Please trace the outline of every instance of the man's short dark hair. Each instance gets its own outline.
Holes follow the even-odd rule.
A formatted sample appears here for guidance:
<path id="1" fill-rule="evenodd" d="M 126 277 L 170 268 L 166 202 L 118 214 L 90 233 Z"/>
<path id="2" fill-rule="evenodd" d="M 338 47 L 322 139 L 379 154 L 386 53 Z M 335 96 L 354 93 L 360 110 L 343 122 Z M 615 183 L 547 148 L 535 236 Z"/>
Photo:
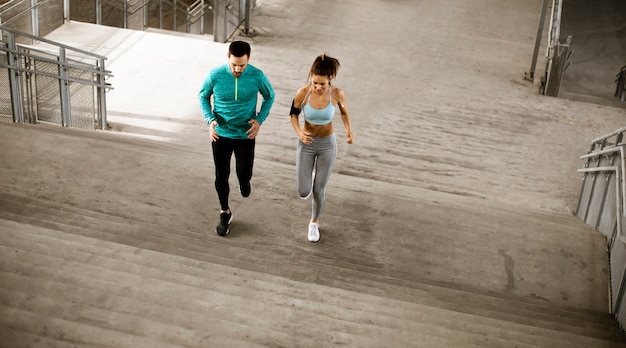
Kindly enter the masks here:
<path id="1" fill-rule="evenodd" d="M 247 42 L 241 41 L 234 41 L 230 44 L 229 49 L 229 54 L 238 57 L 248 56 L 249 57 L 251 52 L 251 48 L 249 44 Z"/>

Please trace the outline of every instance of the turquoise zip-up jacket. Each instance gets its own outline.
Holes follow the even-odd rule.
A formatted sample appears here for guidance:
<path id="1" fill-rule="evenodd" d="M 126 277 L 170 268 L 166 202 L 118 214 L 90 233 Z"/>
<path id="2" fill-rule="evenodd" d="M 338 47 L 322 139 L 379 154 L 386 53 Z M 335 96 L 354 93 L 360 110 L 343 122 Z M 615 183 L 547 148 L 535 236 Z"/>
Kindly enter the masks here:
<path id="1" fill-rule="evenodd" d="M 214 120 L 219 124 L 214 128 L 219 136 L 236 139 L 247 139 L 246 131 L 252 126 L 247 122 L 253 119 L 262 124 L 268 116 L 275 97 L 274 91 L 268 79 L 260 69 L 248 64 L 241 75 L 236 79 L 233 75 L 227 63 L 211 70 L 205 79 L 199 94 L 200 105 L 205 119 L 208 125 Z M 263 98 L 259 112 L 257 114 L 257 102 L 259 92 Z"/>

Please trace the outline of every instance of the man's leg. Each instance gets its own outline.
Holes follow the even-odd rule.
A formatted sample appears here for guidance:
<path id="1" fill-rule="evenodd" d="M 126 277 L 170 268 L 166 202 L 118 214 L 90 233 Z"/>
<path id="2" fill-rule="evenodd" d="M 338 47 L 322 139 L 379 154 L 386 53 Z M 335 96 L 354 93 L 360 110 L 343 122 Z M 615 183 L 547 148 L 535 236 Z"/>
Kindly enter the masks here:
<path id="1" fill-rule="evenodd" d="M 220 220 L 215 230 L 219 236 L 225 236 L 229 234 L 229 225 L 232 220 L 232 212 L 230 211 L 228 199 L 229 195 L 229 186 L 230 162 L 233 151 L 232 144 L 232 139 L 221 137 L 218 140 L 212 143 L 213 154 L 216 174 L 215 185 L 221 207 Z"/>
<path id="2" fill-rule="evenodd" d="M 236 172 L 239 182 L 241 193 L 243 197 L 249 197 L 251 190 L 250 181 L 252 177 L 255 151 L 255 139 L 237 139 L 234 147 L 234 151 L 236 160 Z"/>
<path id="3" fill-rule="evenodd" d="M 215 186 L 219 199 L 221 210 L 225 211 L 229 209 L 229 185 L 230 167 L 233 150 L 233 140 L 228 138 L 220 137 L 217 141 L 212 142 L 212 146 L 215 168 Z"/>

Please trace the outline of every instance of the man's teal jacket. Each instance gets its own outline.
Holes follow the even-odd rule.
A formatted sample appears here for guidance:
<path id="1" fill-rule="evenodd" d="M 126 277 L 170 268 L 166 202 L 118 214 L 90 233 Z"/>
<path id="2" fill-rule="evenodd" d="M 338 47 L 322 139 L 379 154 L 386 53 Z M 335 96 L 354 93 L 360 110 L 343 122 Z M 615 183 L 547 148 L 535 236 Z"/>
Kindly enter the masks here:
<path id="1" fill-rule="evenodd" d="M 247 139 L 246 131 L 252 126 L 247 122 L 253 119 L 262 124 L 268 116 L 275 97 L 274 91 L 268 79 L 260 69 L 248 64 L 240 76 L 236 78 L 232 73 L 227 63 L 210 71 L 205 80 L 199 93 L 200 105 L 205 119 L 208 125 L 215 119 L 219 124 L 214 128 L 219 136 L 236 139 Z M 257 114 L 257 102 L 259 93 L 263 98 L 260 109 Z"/>

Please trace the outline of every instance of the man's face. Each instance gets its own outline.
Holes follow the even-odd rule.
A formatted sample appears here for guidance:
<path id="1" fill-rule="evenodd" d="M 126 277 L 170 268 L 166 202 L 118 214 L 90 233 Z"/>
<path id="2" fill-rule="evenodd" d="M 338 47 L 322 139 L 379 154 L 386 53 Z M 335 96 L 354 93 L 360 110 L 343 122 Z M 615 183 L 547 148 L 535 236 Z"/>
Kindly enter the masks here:
<path id="1" fill-rule="evenodd" d="M 237 57 L 233 55 L 229 55 L 229 65 L 231 70 L 233 74 L 233 76 L 238 77 L 242 74 L 248 64 L 249 58 L 249 56 L 245 55 L 242 57 Z"/>

